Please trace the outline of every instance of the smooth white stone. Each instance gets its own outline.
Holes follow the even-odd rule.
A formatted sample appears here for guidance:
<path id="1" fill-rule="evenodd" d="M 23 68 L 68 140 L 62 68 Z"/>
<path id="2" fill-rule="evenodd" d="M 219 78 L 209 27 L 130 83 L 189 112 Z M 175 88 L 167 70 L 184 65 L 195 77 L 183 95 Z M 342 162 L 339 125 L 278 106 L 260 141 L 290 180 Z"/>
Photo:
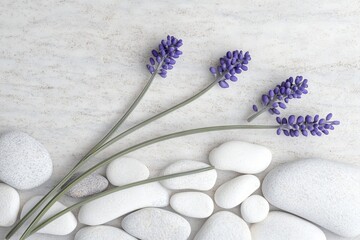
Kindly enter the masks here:
<path id="1" fill-rule="evenodd" d="M 306 219 L 339 235 L 346 237 L 354 237 L 360 235 L 360 168 L 352 165 L 332 161 L 317 159 L 308 159 L 286 163 L 275 168 L 265 177 L 262 188 L 263 193 L 265 197 L 272 205 Z"/>
<path id="2" fill-rule="evenodd" d="M 138 238 L 144 240 L 187 240 L 191 232 L 191 227 L 187 220 L 175 213 L 165 210 L 157 208 L 145 208 L 131 214 L 125 217 L 122 222 L 122 227 L 125 231 Z"/>
<path id="3" fill-rule="evenodd" d="M 137 239 L 128 234 L 124 231 L 118 228 L 110 226 L 95 226 L 93 227 L 85 227 L 79 230 L 76 234 L 74 240 L 135 240 Z"/>
<path id="4" fill-rule="evenodd" d="M 251 240 L 251 236 L 249 228 L 247 224 L 238 216 L 233 213 L 225 211 L 221 211 L 214 214 L 207 220 L 195 236 L 194 240 Z"/>
<path id="5" fill-rule="evenodd" d="M 16 222 L 17 216 L 19 212 L 20 206 L 20 198 L 18 192 L 13 188 L 3 183 L 0 183 L 0 226 L 2 227 L 6 227 L 11 226 Z"/>
<path id="6" fill-rule="evenodd" d="M 47 225 L 38 231 L 37 233 L 40 233 L 56 235 L 65 235 L 69 234 L 74 231 L 77 225 L 77 220 L 72 212 L 68 212 Z M 55 203 L 42 218 L 41 223 L 50 217 L 63 210 L 66 209 L 66 206 L 59 202 L 55 202 Z M 29 200 L 25 203 L 21 212 L 21 218 L 25 216 L 30 210 L 32 208 L 40 201 L 43 196 L 35 196 Z"/>
<path id="7" fill-rule="evenodd" d="M 39 186 L 49 179 L 51 176 L 53 168 L 52 161 L 48 152 L 42 144 L 27 134 L 19 131 L 12 131 L 2 134 L 0 137 L 0 180 L 13 187 L 22 190 L 31 189 Z"/>
<path id="8" fill-rule="evenodd" d="M 256 176 L 252 175 L 242 175 L 222 184 L 216 191 L 214 197 L 216 204 L 220 207 L 227 209 L 232 208 L 240 204 L 248 197 L 260 187 L 260 180 Z"/>
<path id="9" fill-rule="evenodd" d="M 210 153 L 209 158 L 210 163 L 217 169 L 222 170 L 227 170 L 239 172 L 239 173 L 254 174 L 261 172 L 266 169 L 269 165 L 272 159 L 272 155 L 271 151 L 267 148 L 263 146 L 239 141 L 231 141 L 222 144 L 218 147 L 213 149 Z"/>
<path id="10" fill-rule="evenodd" d="M 269 212 L 269 204 L 265 198 L 259 195 L 252 195 L 243 201 L 241 205 L 241 214 L 244 220 L 249 223 L 255 223 L 263 221 L 267 216 Z"/>
<path id="11" fill-rule="evenodd" d="M 107 179 L 103 176 L 99 174 L 91 174 L 82 180 L 68 191 L 67 195 L 72 197 L 75 198 L 80 198 L 92 195 L 103 191 L 108 187 L 109 183 Z M 81 174 L 76 174 L 74 177 L 69 180 L 70 181 L 78 177 Z"/>
<path id="12" fill-rule="evenodd" d="M 127 157 L 123 157 L 113 161 L 109 164 L 106 171 L 106 175 L 111 184 L 115 186 L 120 186 L 139 181 L 147 179 L 149 176 L 149 171 L 147 167 L 143 163 L 136 159 Z"/>
<path id="13" fill-rule="evenodd" d="M 207 218 L 212 214 L 214 209 L 214 205 L 213 201 L 207 194 L 199 192 L 181 192 L 173 195 L 170 200 L 170 204 L 173 209 L 177 212 L 181 214 L 189 217 L 198 218 Z"/>
<path id="14" fill-rule="evenodd" d="M 253 224 L 251 227 L 252 240 L 326 240 L 326 236 L 318 227 L 311 223 L 305 220 L 288 213 L 277 211 L 271 211 L 265 220 L 259 223 Z"/>
<path id="15" fill-rule="evenodd" d="M 134 187 L 113 193 L 90 202 L 81 207 L 78 216 L 79 222 L 88 225 L 98 225 L 103 224 L 140 208 L 151 207 L 164 207 L 169 205 L 169 192 L 157 182 L 147 184 Z"/>
<path id="16" fill-rule="evenodd" d="M 209 190 L 213 187 L 215 183 L 217 178 L 217 174 L 215 169 L 204 172 L 189 175 L 175 178 L 162 181 L 161 184 L 167 188 L 179 190 L 180 189 L 191 189 L 205 191 Z M 208 167 L 211 166 L 203 162 L 188 160 L 180 160 L 170 165 L 164 169 L 163 174 L 164 175 L 172 174 L 182 172 L 194 170 Z"/>

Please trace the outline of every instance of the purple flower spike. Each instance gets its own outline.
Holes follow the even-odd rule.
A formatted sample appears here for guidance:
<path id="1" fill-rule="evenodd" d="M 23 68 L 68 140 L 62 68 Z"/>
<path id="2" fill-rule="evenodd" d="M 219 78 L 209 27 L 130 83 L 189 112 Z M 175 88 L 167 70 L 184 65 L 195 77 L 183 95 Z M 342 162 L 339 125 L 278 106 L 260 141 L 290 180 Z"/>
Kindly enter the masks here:
<path id="1" fill-rule="evenodd" d="M 248 67 L 246 66 L 251 59 L 249 52 L 242 53 L 244 52 L 236 50 L 232 52 L 228 51 L 224 57 L 220 58 L 218 67 L 210 67 L 210 71 L 213 76 L 216 77 L 219 84 L 221 88 L 227 88 L 229 87 L 228 80 L 233 81 L 231 82 L 235 82 L 239 79 L 234 75 L 239 74 L 243 71 L 247 71 Z"/>
<path id="2" fill-rule="evenodd" d="M 179 58 L 179 56 L 183 54 L 182 53 L 179 49 L 183 44 L 181 39 L 178 40 L 178 39 L 173 36 L 168 35 L 166 39 L 162 40 L 158 48 L 151 51 L 153 57 L 150 57 L 149 62 L 151 63 L 146 65 L 148 70 L 152 75 L 156 72 L 163 78 L 167 78 L 167 71 L 172 69 L 176 62 L 175 58 Z"/>
<path id="3" fill-rule="evenodd" d="M 277 130 L 277 134 L 280 135 L 282 131 L 286 136 L 297 137 L 301 134 L 300 133 L 304 136 L 308 136 L 310 134 L 313 136 L 322 136 L 323 134 L 328 135 L 330 130 L 334 130 L 334 126 L 340 124 L 340 121 L 330 121 L 332 115 L 330 112 L 325 119 L 321 118 L 317 115 L 313 118 L 308 115 L 304 117 L 303 116 L 299 116 L 296 118 L 293 114 L 287 118 L 283 118 L 277 117 L 276 120 L 280 127 Z"/>
<path id="4" fill-rule="evenodd" d="M 273 89 L 270 90 L 267 94 L 263 94 L 261 98 L 262 108 L 259 112 L 255 114 L 248 118 L 249 123 L 260 114 L 267 111 L 271 114 L 280 115 L 280 109 L 286 109 L 287 105 L 291 99 L 301 98 L 303 94 L 307 94 L 308 92 L 307 87 L 308 89 L 308 80 L 303 78 L 302 76 L 297 76 L 295 79 L 291 77 L 285 81 L 278 85 Z"/>

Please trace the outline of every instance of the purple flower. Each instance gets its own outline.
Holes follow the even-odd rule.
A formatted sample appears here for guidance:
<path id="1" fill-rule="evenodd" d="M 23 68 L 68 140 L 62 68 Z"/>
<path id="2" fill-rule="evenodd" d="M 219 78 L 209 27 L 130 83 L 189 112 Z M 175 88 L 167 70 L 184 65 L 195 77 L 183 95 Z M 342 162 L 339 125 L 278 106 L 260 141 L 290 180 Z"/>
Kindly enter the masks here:
<path id="1" fill-rule="evenodd" d="M 303 78 L 302 76 L 297 76 L 295 79 L 291 77 L 285 81 L 278 85 L 273 89 L 269 90 L 267 94 L 263 94 L 261 98 L 262 107 L 259 111 L 258 105 L 253 105 L 253 110 L 257 113 L 248 118 L 249 123 L 251 121 L 263 112 L 267 111 L 271 114 L 280 115 L 280 109 L 284 109 L 288 106 L 285 105 L 288 104 L 291 99 L 301 98 L 303 94 L 307 94 L 308 92 L 307 87 L 308 89 L 308 80 Z"/>
<path id="2" fill-rule="evenodd" d="M 251 59 L 249 52 L 245 52 L 244 55 L 242 51 L 241 51 L 236 50 L 232 52 L 228 51 L 224 57 L 220 58 L 218 67 L 210 67 L 210 71 L 214 77 L 217 77 L 219 85 L 223 88 L 227 88 L 229 87 L 228 80 L 235 82 L 238 80 L 235 74 L 239 74 L 243 71 L 247 71 L 248 67 L 246 66 Z"/>
<path id="3" fill-rule="evenodd" d="M 181 39 L 178 40 L 178 39 L 173 36 L 168 35 L 166 39 L 161 41 L 159 45 L 158 49 L 153 49 L 152 52 L 152 56 L 149 60 L 149 64 L 146 65 L 148 70 L 153 75 L 156 71 L 161 77 L 166 78 L 167 76 L 167 71 L 171 70 L 177 61 L 175 59 L 180 57 L 178 56 L 182 55 L 182 53 L 179 49 L 183 44 Z"/>
<path id="4" fill-rule="evenodd" d="M 283 118 L 277 117 L 276 120 L 280 126 L 277 130 L 277 134 L 279 135 L 283 132 L 285 136 L 297 137 L 301 134 L 307 136 L 310 134 L 314 136 L 322 136 L 322 134 L 328 135 L 330 130 L 334 130 L 334 126 L 340 124 L 340 121 L 332 120 L 332 113 L 330 113 L 324 118 L 320 118 L 319 115 L 312 116 L 308 115 L 304 117 L 302 116 L 295 117 L 294 115 L 291 115 L 287 118 Z"/>

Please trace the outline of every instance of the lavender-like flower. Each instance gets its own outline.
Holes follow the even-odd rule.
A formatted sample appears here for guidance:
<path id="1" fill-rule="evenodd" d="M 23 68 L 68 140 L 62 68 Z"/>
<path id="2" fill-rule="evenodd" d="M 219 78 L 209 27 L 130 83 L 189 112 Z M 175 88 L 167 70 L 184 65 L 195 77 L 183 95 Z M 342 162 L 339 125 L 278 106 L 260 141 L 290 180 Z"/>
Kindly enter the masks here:
<path id="1" fill-rule="evenodd" d="M 179 49 L 183 44 L 181 39 L 178 40 L 178 39 L 173 36 L 172 36 L 167 35 L 167 39 L 161 41 L 159 45 L 158 49 L 153 49 L 152 52 L 152 56 L 149 60 L 150 64 L 146 64 L 148 71 L 152 74 L 154 74 L 156 70 L 162 78 L 167 78 L 167 71 L 173 69 L 173 67 L 176 63 L 175 58 L 179 58 L 179 56 L 183 54 L 182 53 Z"/>
<path id="2" fill-rule="evenodd" d="M 259 115 L 267 110 L 270 114 L 274 114 L 279 115 L 280 113 L 279 108 L 285 109 L 287 103 L 291 100 L 289 99 L 301 98 L 302 94 L 307 94 L 308 92 L 307 87 L 308 89 L 308 80 L 303 78 L 302 76 L 297 76 L 295 79 L 291 77 L 285 81 L 278 85 L 273 89 L 269 90 L 268 94 L 263 94 L 261 100 L 263 106 L 260 112 L 257 105 L 253 105 L 253 109 L 256 113 L 248 118 L 249 123 L 251 121 Z"/>
<path id="3" fill-rule="evenodd" d="M 279 124 L 279 128 L 277 130 L 277 134 L 280 135 L 282 131 L 286 136 L 297 137 L 301 134 L 305 136 L 309 136 L 309 133 L 314 136 L 320 136 L 323 134 L 328 135 L 330 130 L 334 130 L 334 126 L 340 124 L 340 121 L 332 120 L 332 113 L 330 113 L 324 118 L 320 118 L 318 114 L 313 117 L 309 115 L 305 117 L 301 116 L 296 117 L 293 115 L 291 115 L 287 118 L 283 118 L 277 117 L 276 120 Z"/>
<path id="4" fill-rule="evenodd" d="M 228 51 L 224 57 L 220 58 L 219 62 L 219 66 L 215 67 L 210 67 L 210 71 L 213 75 L 214 77 L 218 77 L 218 82 L 221 88 L 228 88 L 229 86 L 230 85 L 226 82 L 229 80 L 235 82 L 239 79 L 234 75 L 239 74 L 243 71 L 247 71 L 248 67 L 246 66 L 251 59 L 249 52 L 245 52 L 245 54 L 241 51 L 236 50 L 232 52 Z"/>

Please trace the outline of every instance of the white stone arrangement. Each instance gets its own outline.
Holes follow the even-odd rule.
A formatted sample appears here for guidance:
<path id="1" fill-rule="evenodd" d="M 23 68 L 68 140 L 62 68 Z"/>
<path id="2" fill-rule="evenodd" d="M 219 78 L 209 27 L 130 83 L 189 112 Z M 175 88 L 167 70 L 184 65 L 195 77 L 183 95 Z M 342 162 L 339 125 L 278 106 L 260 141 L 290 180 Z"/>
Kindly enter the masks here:
<path id="1" fill-rule="evenodd" d="M 208 171 L 138 186 L 109 194 L 88 203 L 81 207 L 77 217 L 70 211 L 38 231 L 40 234 L 66 235 L 74 231 L 78 223 L 90 225 L 81 229 L 76 233 L 75 240 L 131 240 L 135 239 L 154 240 L 184 240 L 190 238 L 191 226 L 184 217 L 207 219 L 195 236 L 195 240 L 323 240 L 327 237 L 319 226 L 344 237 L 355 237 L 360 235 L 360 167 L 321 159 L 307 159 L 283 164 L 271 170 L 262 183 L 255 175 L 265 170 L 270 164 L 272 157 L 271 151 L 265 147 L 240 141 L 232 141 L 224 143 L 212 150 L 209 156 L 209 162 L 216 169 Z M 43 145 L 28 135 L 17 130 L 0 135 L 0 180 L 4 183 L 0 183 L 0 227 L 11 227 L 17 220 L 20 210 L 20 200 L 18 191 L 38 187 L 50 178 L 52 173 L 52 162 L 49 154 Z M 149 178 L 149 170 L 141 161 L 128 157 L 122 157 L 109 164 L 106 171 L 106 178 L 98 174 L 90 175 L 71 189 L 67 194 L 74 198 L 80 198 L 104 191 L 109 185 L 120 186 Z M 164 175 L 202 168 L 210 164 L 192 160 L 181 160 L 171 164 L 162 171 Z M 240 175 L 217 187 L 213 198 L 204 192 L 213 188 L 216 182 L 218 170 L 236 172 Z M 22 208 L 20 218 L 25 215 L 43 196 L 33 196 Z M 44 216 L 43 221 L 67 207 L 58 201 Z M 122 229 L 104 225 L 110 221 L 124 216 L 121 225 Z M 240 207 L 241 217 L 228 210 Z M 259 195 L 253 195 L 261 186 L 264 197 Z M 270 211 L 269 203 L 282 211 Z M 215 204 L 221 209 L 214 213 Z M 172 211 L 162 209 L 171 205 Z"/>

